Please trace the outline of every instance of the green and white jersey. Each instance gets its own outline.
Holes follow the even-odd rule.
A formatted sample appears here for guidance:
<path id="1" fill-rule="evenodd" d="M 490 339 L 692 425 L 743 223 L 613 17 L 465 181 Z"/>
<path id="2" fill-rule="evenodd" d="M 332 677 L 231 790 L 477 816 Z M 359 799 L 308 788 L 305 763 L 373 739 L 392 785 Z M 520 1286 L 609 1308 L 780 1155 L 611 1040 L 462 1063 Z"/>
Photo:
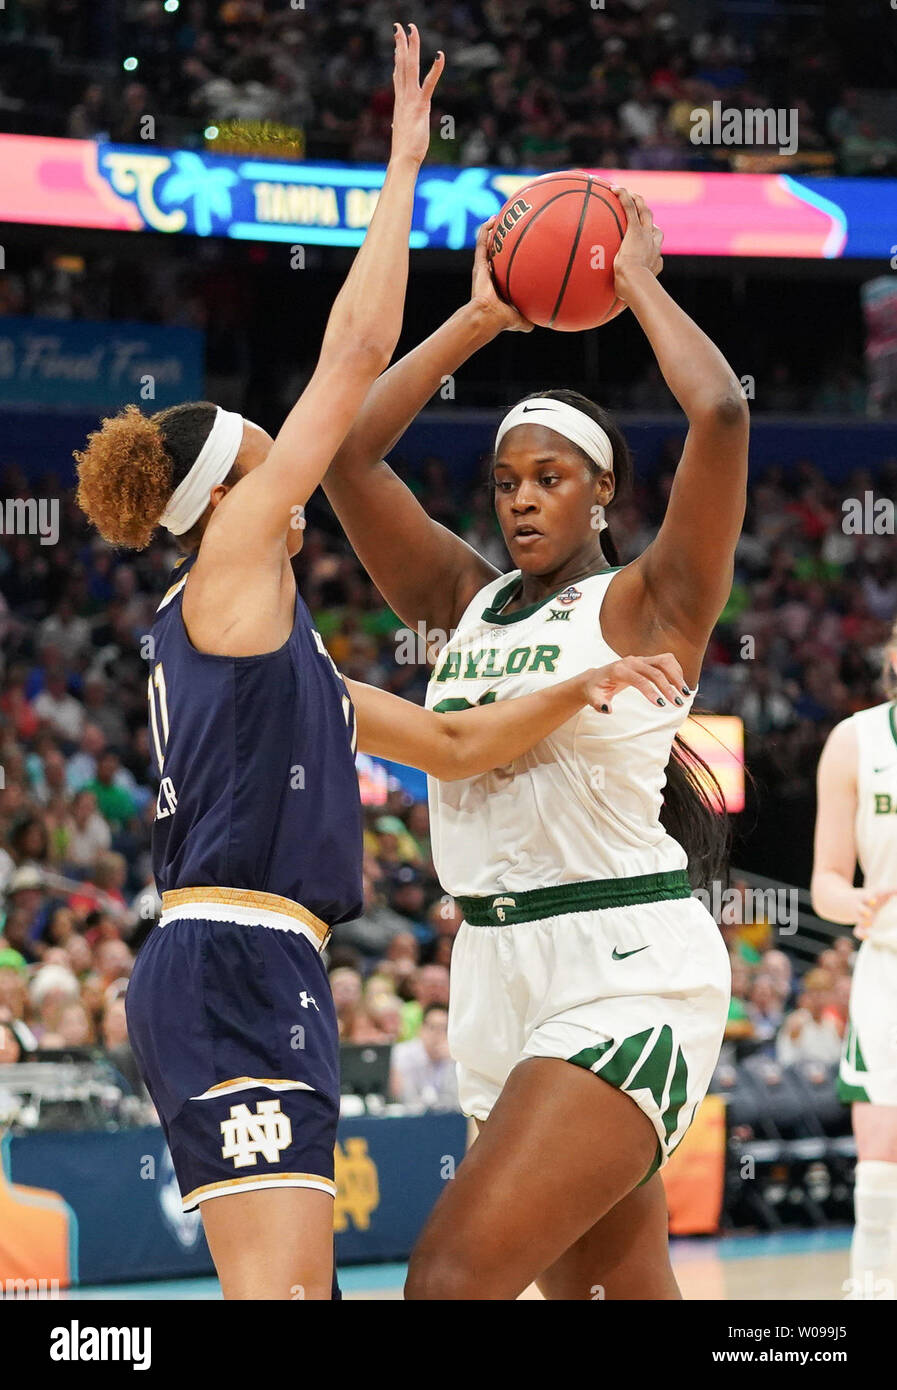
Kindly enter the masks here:
<path id="1" fill-rule="evenodd" d="M 897 888 L 897 702 L 887 702 L 853 714 L 850 720 L 856 735 L 858 750 L 857 773 L 857 806 L 855 822 L 856 850 L 865 888 Z M 890 899 L 878 913 L 867 939 L 897 948 L 897 899 Z"/>
<path id="2" fill-rule="evenodd" d="M 664 831 L 659 820 L 666 769 L 674 736 L 688 714 L 693 697 L 661 707 L 629 687 L 615 697 L 610 715 L 586 707 L 514 763 L 473 778 L 451 782 L 428 781 L 434 863 L 444 889 L 454 895 L 486 895 L 501 889 L 520 891 L 578 881 L 623 877 L 686 868 L 687 857 L 682 847 Z M 602 637 L 600 607 L 616 568 L 578 581 L 544 601 L 506 614 L 504 608 L 521 587 L 520 571 L 504 575 L 483 588 L 469 606 L 434 667 L 427 693 L 427 708 L 453 711 L 497 699 L 518 697 L 620 659 Z"/>

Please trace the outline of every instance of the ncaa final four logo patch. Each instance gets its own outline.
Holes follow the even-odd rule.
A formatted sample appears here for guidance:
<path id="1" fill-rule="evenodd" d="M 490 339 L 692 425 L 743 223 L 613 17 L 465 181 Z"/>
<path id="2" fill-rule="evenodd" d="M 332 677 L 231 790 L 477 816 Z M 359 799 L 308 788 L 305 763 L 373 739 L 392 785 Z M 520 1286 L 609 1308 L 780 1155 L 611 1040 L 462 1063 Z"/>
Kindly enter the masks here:
<path id="1" fill-rule="evenodd" d="M 574 586 L 570 584 L 562 593 L 557 596 L 556 602 L 566 606 L 572 605 L 582 597 L 582 593 Z"/>

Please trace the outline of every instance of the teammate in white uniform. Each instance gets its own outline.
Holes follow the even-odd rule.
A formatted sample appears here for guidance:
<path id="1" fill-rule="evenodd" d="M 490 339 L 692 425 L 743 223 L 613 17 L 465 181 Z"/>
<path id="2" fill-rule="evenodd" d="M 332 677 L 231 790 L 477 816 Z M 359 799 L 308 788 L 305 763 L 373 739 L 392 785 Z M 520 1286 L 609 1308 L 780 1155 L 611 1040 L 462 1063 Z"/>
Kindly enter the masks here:
<path id="1" fill-rule="evenodd" d="M 642 199 L 620 190 L 629 225 L 614 267 L 617 295 L 636 314 L 690 429 L 659 535 L 638 559 L 622 568 L 603 516 L 632 473 L 625 439 L 607 412 L 572 391 L 545 392 L 518 403 L 499 427 L 493 470 L 496 511 L 516 571 L 503 576 L 454 534 L 432 520 L 381 459 L 446 377 L 501 330 L 531 328 L 494 294 L 485 254 L 489 223 L 479 237 L 471 302 L 375 383 L 324 484 L 353 548 L 403 621 L 452 634 L 434 666 L 426 703 L 443 712 L 539 689 L 589 665 L 644 681 L 675 673 L 677 692 L 657 698 L 636 679 L 593 711 L 578 715 L 504 768 L 450 785 L 430 784 L 434 854 L 440 878 L 465 912 L 452 959 L 450 1046 L 458 1062 L 462 1104 L 481 1124 L 480 1136 L 437 1204 L 411 1260 L 406 1295 L 412 1298 L 515 1298 L 534 1278 L 550 1298 L 677 1298 L 667 1247 L 667 1211 L 658 1169 L 684 1134 L 715 1066 L 726 1018 L 731 977 L 716 923 L 691 894 L 687 866 L 705 883 L 723 859 L 724 825 L 672 743 L 693 697 L 706 644 L 728 596 L 746 498 L 748 411 L 738 381 L 720 353 L 658 283 L 661 235 Z"/>
<path id="2" fill-rule="evenodd" d="M 862 942 L 857 956 L 850 995 L 850 1018 L 840 1066 L 839 1095 L 851 1105 L 858 1157 L 855 1186 L 855 1228 L 851 1251 L 851 1295 L 859 1298 L 897 1299 L 897 684 L 894 673 L 897 656 L 897 626 L 889 643 L 885 676 L 893 697 L 886 702 L 855 714 L 834 727 L 823 750 L 818 773 L 818 805 L 812 895 L 815 910 L 830 921 L 852 925 Z M 853 887 L 857 862 L 862 872 L 863 887 Z"/>

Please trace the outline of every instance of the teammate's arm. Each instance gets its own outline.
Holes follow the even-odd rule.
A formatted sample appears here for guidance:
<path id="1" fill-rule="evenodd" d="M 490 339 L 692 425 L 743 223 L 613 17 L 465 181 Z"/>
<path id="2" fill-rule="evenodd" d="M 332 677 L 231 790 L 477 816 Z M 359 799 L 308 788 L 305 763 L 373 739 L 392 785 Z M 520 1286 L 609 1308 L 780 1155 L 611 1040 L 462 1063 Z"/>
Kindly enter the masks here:
<path id="1" fill-rule="evenodd" d="M 522 755 L 587 705 L 609 714 L 615 694 L 631 685 L 653 703 L 668 701 L 682 703 L 679 692 L 684 681 L 681 668 L 672 653 L 654 657 L 631 657 L 582 673 L 566 681 L 525 696 L 478 705 L 470 709 L 439 712 L 427 710 L 380 689 L 350 680 L 346 682 L 355 707 L 359 750 L 421 769 L 443 781 L 472 777 L 504 765 Z"/>
<path id="2" fill-rule="evenodd" d="M 459 537 L 429 517 L 416 498 L 383 459 L 448 376 L 454 373 L 469 357 L 505 329 L 527 331 L 533 327 L 495 294 L 486 257 L 486 245 L 494 218 L 480 228 L 476 248 L 471 299 L 430 336 L 374 382 L 353 425 L 334 458 L 323 482 L 325 491 L 355 553 L 388 603 L 404 622 L 413 626 L 419 621 L 449 633 L 476 592 L 499 573 Z"/>
<path id="3" fill-rule="evenodd" d="M 858 745 L 854 729 L 850 721 L 843 721 L 832 730 L 823 749 L 817 772 L 817 813 L 811 886 L 811 899 L 814 911 L 829 921 L 856 926 L 858 935 L 864 936 L 878 910 L 897 889 L 872 890 L 853 886 L 856 862 L 855 820 L 857 807 L 857 779 Z"/>
<path id="4" fill-rule="evenodd" d="M 735 547 L 742 527 L 746 503 L 749 412 L 738 378 L 719 350 L 658 282 L 662 236 L 642 198 L 623 189 L 617 191 L 627 215 L 628 228 L 614 263 L 616 294 L 627 303 L 648 338 L 665 381 L 689 420 L 689 429 L 660 531 L 633 567 L 639 569 L 652 613 L 660 626 L 674 629 L 701 652 L 728 598 L 733 580 Z"/>
<path id="5" fill-rule="evenodd" d="M 420 38 L 413 24 L 408 35 L 396 25 L 395 106 L 391 155 L 383 187 L 368 232 L 330 314 L 317 367 L 306 389 L 286 419 L 265 461 L 242 480 L 214 511 L 203 547 L 204 558 L 228 548 L 243 565 L 272 550 L 272 542 L 280 542 L 319 482 L 375 378 L 387 366 L 400 334 L 408 271 L 408 251 L 415 182 L 428 146 L 430 99 L 445 61 L 440 53 L 421 86 L 419 82 Z"/>

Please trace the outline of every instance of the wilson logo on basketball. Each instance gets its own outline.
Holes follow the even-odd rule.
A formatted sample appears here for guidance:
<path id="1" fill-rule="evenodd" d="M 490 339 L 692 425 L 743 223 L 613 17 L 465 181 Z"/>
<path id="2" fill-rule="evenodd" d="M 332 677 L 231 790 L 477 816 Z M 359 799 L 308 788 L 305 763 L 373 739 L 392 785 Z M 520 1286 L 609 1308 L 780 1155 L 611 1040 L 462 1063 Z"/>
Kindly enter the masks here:
<path id="1" fill-rule="evenodd" d="M 493 235 L 492 254 L 496 256 L 501 250 L 504 237 L 516 224 L 525 212 L 532 212 L 532 205 L 523 198 L 519 198 L 510 206 L 495 229 Z"/>

